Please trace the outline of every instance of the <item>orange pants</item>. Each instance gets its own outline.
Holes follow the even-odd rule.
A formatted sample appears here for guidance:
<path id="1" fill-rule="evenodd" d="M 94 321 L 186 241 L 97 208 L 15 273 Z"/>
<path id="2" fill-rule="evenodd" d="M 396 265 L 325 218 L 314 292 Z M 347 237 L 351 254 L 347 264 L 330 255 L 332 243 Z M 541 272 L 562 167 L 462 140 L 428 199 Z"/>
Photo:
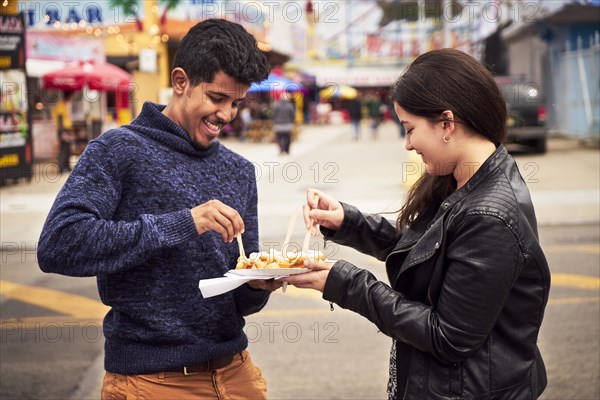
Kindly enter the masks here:
<path id="1" fill-rule="evenodd" d="M 247 351 L 245 349 L 241 354 L 237 354 L 231 364 L 211 372 L 205 372 L 186 376 L 182 373 L 174 372 L 163 372 L 150 374 L 126 376 L 109 372 L 105 374 L 101 395 L 101 400 L 145 400 L 155 399 L 160 400 L 167 399 L 171 400 L 180 399 L 248 400 L 261 400 L 266 399 L 266 381 L 263 377 L 260 369 L 252 361 Z"/>

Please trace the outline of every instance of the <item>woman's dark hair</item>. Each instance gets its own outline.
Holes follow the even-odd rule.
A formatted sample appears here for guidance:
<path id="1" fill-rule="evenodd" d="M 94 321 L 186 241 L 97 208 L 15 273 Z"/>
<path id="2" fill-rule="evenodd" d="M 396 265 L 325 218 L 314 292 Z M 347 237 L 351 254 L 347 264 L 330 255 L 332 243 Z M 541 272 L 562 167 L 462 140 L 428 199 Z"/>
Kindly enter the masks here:
<path id="1" fill-rule="evenodd" d="M 183 38 L 176 52 L 173 63 L 173 68 L 181 67 L 188 75 L 191 85 L 194 86 L 202 82 L 212 82 L 216 73 L 222 71 L 240 83 L 247 85 L 266 79 L 270 70 L 269 64 L 265 54 L 258 48 L 255 38 L 240 25 L 232 22 L 220 19 L 209 19 L 196 24 Z"/>
<path id="2" fill-rule="evenodd" d="M 506 133 L 506 120 L 507 116 L 506 105 L 499 88 L 489 71 L 475 59 L 463 52 L 453 49 L 441 49 L 428 52 L 419 56 L 395 82 L 391 89 L 391 99 L 409 113 L 426 118 L 433 124 L 445 119 L 442 114 L 446 109 L 453 112 L 455 122 L 463 125 L 469 133 L 488 138 L 494 144 L 501 143 Z M 453 175 L 435 176 L 424 174 L 409 191 L 405 205 L 401 209 L 396 223 L 399 231 L 412 224 L 426 222 L 432 217 L 443 200 L 456 190 L 456 181 Z"/>

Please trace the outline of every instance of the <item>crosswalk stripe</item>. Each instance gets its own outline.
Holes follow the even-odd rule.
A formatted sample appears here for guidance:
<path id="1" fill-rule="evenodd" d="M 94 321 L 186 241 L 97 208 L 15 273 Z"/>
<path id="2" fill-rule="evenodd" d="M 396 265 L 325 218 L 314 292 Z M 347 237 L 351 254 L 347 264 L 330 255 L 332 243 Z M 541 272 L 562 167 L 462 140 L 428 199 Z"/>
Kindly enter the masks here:
<path id="1" fill-rule="evenodd" d="M 565 244 L 561 245 L 555 245 L 543 246 L 544 253 L 561 254 L 567 253 L 570 254 L 584 253 L 587 254 L 600 254 L 600 244 Z"/>
<path id="2" fill-rule="evenodd" d="M 593 303 L 600 302 L 600 297 L 571 297 L 567 298 L 556 298 L 548 300 L 548 304 L 553 305 L 559 305 L 576 304 Z"/>
<path id="3" fill-rule="evenodd" d="M 6 298 L 22 302 L 51 310 L 63 315 L 59 316 L 21 318 L 1 321 L 3 325 L 21 323 L 29 325 L 41 322 L 65 322 L 74 320 L 85 321 L 101 321 L 110 308 L 98 301 L 82 296 L 53 289 L 26 285 L 0 280 L 0 295 Z M 600 278 L 575 274 L 555 273 L 552 277 L 552 285 L 592 291 L 600 290 Z M 315 308 L 264 310 L 254 315 L 258 317 L 324 315 L 330 312 L 328 307 L 325 301 L 323 307 Z M 307 298 L 322 299 L 322 295 L 319 291 L 300 289 L 290 286 L 285 293 L 275 292 L 275 296 L 287 296 L 295 298 Z M 569 297 L 550 299 L 549 304 L 579 304 L 599 301 L 600 297 Z"/>
<path id="4" fill-rule="evenodd" d="M 596 291 L 600 289 L 600 278 L 575 274 L 555 273 L 551 275 L 551 286 L 561 286 L 584 290 L 594 290 Z"/>
<path id="5" fill-rule="evenodd" d="M 70 293 L 53 289 L 19 284 L 2 280 L 0 283 L 0 294 L 6 298 L 23 302 L 54 311 L 58 313 L 63 314 L 82 319 L 102 319 L 109 309 L 107 306 L 96 300 Z"/>

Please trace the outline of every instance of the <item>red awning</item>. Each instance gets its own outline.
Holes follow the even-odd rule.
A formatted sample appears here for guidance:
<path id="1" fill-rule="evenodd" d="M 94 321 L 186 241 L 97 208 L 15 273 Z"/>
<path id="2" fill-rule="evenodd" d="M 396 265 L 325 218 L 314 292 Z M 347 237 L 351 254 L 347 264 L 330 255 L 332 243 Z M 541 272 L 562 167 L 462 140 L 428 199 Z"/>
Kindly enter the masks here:
<path id="1" fill-rule="evenodd" d="M 102 64 L 90 63 L 81 63 L 74 65 L 69 65 L 63 69 L 47 73 L 43 77 L 43 86 L 48 89 L 65 90 L 81 90 L 86 86 L 92 90 L 122 92 L 129 92 L 132 79 L 131 75 L 120 68 L 114 65 L 106 63 Z"/>

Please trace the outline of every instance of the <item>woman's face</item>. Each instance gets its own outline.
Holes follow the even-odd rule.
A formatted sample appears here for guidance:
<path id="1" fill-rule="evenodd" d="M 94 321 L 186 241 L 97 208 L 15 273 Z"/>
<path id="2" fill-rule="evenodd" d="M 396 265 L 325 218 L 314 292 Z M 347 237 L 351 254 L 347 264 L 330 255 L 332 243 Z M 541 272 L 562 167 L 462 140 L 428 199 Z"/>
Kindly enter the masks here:
<path id="1" fill-rule="evenodd" d="M 422 157 L 423 162 L 426 166 L 426 170 L 429 175 L 435 175 L 440 176 L 452 174 L 457 164 L 456 157 L 453 156 L 449 148 L 449 144 L 444 142 L 443 138 L 445 133 L 444 125 L 448 122 L 441 121 L 433 124 L 426 118 L 412 114 L 404 110 L 398 103 L 394 103 L 394 107 L 400 121 L 406 131 L 406 142 L 405 146 L 408 151 L 413 150 Z"/>

